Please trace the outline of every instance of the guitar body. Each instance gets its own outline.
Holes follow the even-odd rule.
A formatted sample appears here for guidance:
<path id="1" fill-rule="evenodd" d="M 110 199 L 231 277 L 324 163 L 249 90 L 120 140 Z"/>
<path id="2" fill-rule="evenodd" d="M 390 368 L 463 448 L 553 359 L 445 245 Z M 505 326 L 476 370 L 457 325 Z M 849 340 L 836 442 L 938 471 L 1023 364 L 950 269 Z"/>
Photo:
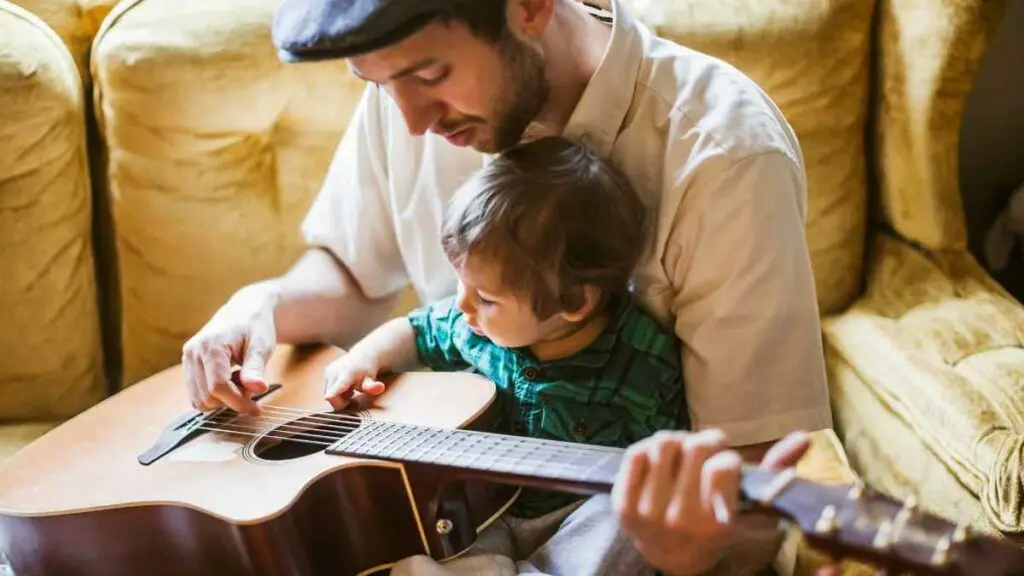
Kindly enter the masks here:
<path id="1" fill-rule="evenodd" d="M 356 575 L 383 571 L 402 558 L 421 553 L 442 560 L 462 553 L 482 530 L 510 504 L 515 490 L 506 485 L 452 478 L 426 466 L 325 454 L 322 445 L 280 440 L 287 435 L 262 420 L 253 427 L 260 435 L 206 430 L 145 466 L 137 460 L 177 418 L 191 410 L 180 365 L 132 386 L 70 420 L 16 454 L 0 470 L 0 567 L 6 562 L 17 576 L 210 574 L 223 575 Z M 471 374 L 438 374 L 423 372 L 398 376 L 381 397 L 363 398 L 345 411 L 368 418 L 445 428 L 474 428 L 487 422 L 496 394 L 492 383 Z M 266 381 L 283 385 L 263 399 L 293 423 L 308 412 L 329 413 L 331 408 L 322 398 L 322 368 L 341 352 L 322 347 L 304 351 L 282 345 L 267 364 Z M 244 431 L 247 416 L 232 420 Z"/>

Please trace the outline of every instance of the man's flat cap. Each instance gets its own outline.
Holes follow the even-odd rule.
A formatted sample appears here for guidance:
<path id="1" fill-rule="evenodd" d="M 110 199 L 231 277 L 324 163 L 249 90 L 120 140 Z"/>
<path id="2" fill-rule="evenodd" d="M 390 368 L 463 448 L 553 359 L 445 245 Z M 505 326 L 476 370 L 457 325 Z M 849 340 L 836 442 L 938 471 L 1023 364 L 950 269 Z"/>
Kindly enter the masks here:
<path id="1" fill-rule="evenodd" d="M 283 0 L 273 18 L 272 37 L 280 59 L 286 62 L 296 62 L 349 57 L 379 49 L 398 42 L 422 28 L 437 14 L 457 4 L 460 0 Z"/>

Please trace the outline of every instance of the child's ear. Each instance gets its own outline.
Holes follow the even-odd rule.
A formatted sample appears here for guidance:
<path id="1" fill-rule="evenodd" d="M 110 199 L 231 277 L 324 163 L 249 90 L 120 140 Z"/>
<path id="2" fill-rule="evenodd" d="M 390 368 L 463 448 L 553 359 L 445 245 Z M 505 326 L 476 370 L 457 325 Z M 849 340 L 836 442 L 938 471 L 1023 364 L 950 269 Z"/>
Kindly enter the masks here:
<path id="1" fill-rule="evenodd" d="M 564 319 L 573 323 L 580 322 L 592 315 L 600 302 L 602 294 L 600 288 L 588 284 L 583 286 L 583 302 L 579 308 L 573 311 L 563 311 L 561 314 Z"/>

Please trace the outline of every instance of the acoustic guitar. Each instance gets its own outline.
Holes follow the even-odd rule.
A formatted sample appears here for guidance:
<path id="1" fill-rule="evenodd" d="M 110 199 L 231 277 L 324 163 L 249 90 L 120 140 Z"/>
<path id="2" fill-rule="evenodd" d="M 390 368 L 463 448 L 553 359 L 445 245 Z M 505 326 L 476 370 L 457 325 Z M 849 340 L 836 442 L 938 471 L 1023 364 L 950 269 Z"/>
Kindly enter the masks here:
<path id="1" fill-rule="evenodd" d="M 63 424 L 20 451 L 0 468 L 0 572 L 18 576 L 299 575 L 346 575 L 384 573 L 398 559 L 422 553 L 439 560 L 455 557 L 472 545 L 477 533 L 498 517 L 524 485 L 591 494 L 610 491 L 622 457 L 623 450 L 484 433 L 496 397 L 493 384 L 470 373 L 410 373 L 396 376 L 382 396 L 361 398 L 337 414 L 322 399 L 322 368 L 340 352 L 325 346 L 306 350 L 282 345 L 268 363 L 267 378 L 275 384 L 260 399 L 260 416 L 244 416 L 227 409 L 204 414 L 190 409 L 179 366 L 131 386 Z M 741 496 L 746 508 L 769 512 L 797 525 L 811 542 L 839 556 L 856 557 L 891 568 L 921 573 L 1002 576 L 1024 573 L 1024 552 L 1006 541 L 967 533 L 942 519 L 858 486 L 817 485 L 792 474 L 749 468 L 742 475 Z"/>

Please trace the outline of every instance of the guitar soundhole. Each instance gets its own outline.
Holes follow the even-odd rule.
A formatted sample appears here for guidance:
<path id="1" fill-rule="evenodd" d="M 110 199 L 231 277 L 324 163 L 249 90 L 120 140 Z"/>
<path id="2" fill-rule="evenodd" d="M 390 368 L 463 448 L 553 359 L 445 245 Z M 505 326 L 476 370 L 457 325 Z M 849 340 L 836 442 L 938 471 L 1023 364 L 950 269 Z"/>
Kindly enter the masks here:
<path id="1" fill-rule="evenodd" d="M 350 419 L 355 415 L 348 414 L 346 420 L 339 420 L 336 415 L 326 413 L 303 417 L 275 427 L 258 439 L 252 447 L 252 455 L 259 460 L 270 461 L 285 461 L 307 456 L 323 451 L 330 445 L 344 437 L 355 428 Z"/>

